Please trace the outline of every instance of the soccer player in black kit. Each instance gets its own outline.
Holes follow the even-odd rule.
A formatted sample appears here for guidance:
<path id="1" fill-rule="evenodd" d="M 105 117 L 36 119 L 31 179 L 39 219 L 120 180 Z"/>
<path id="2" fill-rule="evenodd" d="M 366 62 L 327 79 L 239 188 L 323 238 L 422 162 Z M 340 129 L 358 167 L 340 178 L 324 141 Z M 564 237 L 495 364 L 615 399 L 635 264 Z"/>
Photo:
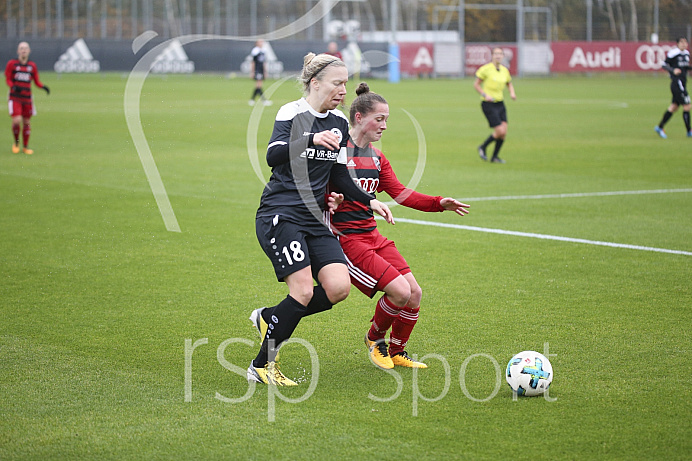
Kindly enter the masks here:
<path id="1" fill-rule="evenodd" d="M 669 72 L 671 80 L 670 86 L 672 95 L 672 101 L 659 124 L 654 128 L 660 137 L 665 139 L 667 136 L 663 128 L 680 106 L 683 106 L 683 119 L 688 137 L 692 137 L 692 132 L 690 122 L 690 114 L 691 104 L 690 97 L 686 88 L 686 78 L 690 63 L 690 54 L 688 50 L 688 42 L 686 38 L 680 37 L 677 41 L 677 48 L 672 49 L 668 52 L 662 68 Z"/>
<path id="2" fill-rule="evenodd" d="M 330 55 L 309 53 L 305 58 L 300 80 L 303 86 L 305 97 L 285 105 L 278 111 L 267 151 L 267 162 L 272 168 L 272 175 L 264 189 L 256 216 L 256 234 L 261 247 L 272 262 L 277 279 L 286 283 L 289 295 L 275 306 L 255 309 L 250 317 L 262 340 L 259 353 L 247 370 L 247 380 L 280 386 L 291 386 L 297 384 L 283 375 L 275 363 L 276 351 L 280 345 L 289 338 L 303 317 L 327 310 L 348 296 L 350 288 L 350 278 L 345 257 L 337 239 L 326 224 L 323 217 L 327 184 L 331 181 L 340 191 L 347 192 L 353 199 L 366 205 L 393 224 L 393 219 L 389 208 L 359 187 L 350 177 L 347 167 L 348 119 L 336 108 L 345 98 L 348 72 L 343 61 Z"/>
<path id="3" fill-rule="evenodd" d="M 252 61 L 251 62 L 251 73 L 252 77 L 255 81 L 255 88 L 252 96 L 248 104 L 252 106 L 255 104 L 255 99 L 259 96 L 265 105 L 271 105 L 273 102 L 264 98 L 262 87 L 265 76 L 265 68 L 266 54 L 263 49 L 264 41 L 262 40 L 257 40 L 254 47 L 251 52 Z"/>

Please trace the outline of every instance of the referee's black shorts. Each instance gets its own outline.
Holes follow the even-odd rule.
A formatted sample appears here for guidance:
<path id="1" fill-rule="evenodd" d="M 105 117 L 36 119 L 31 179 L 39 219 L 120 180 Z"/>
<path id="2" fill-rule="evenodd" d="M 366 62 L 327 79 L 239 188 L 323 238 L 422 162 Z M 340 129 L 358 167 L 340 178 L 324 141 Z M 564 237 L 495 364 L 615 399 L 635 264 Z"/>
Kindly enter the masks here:
<path id="1" fill-rule="evenodd" d="M 499 125 L 503 122 L 507 122 L 506 108 L 503 101 L 495 102 L 482 101 L 482 109 L 485 116 L 488 121 L 490 127 L 493 128 Z"/>

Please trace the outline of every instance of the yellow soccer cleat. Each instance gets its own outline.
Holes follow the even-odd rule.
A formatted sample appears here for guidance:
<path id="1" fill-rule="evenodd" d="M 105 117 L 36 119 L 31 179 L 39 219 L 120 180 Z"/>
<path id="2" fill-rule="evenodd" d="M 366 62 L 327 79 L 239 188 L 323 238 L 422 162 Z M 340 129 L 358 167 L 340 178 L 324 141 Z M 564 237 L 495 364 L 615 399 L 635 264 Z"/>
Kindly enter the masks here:
<path id="1" fill-rule="evenodd" d="M 26 147 L 24 147 L 23 150 L 24 154 L 28 155 L 32 155 L 34 152 L 33 150 Z"/>
<path id="2" fill-rule="evenodd" d="M 290 386 L 297 386 L 298 384 L 282 374 L 276 362 L 269 362 L 263 367 L 255 367 L 252 362 L 251 363 L 247 371 L 247 378 L 248 382 L 252 382 L 252 381 L 264 384 L 279 386 L 283 387 Z"/>
<path id="3" fill-rule="evenodd" d="M 406 351 L 403 351 L 392 356 L 392 361 L 395 366 L 399 366 L 411 368 L 427 368 L 428 366 L 424 363 L 415 361 L 411 359 L 408 355 Z"/>
<path id="4" fill-rule="evenodd" d="M 20 148 L 18 143 L 13 143 L 12 148 L 12 153 L 16 154 L 20 153 Z"/>
<path id="5" fill-rule="evenodd" d="M 298 384 L 290 379 L 283 375 L 278 366 L 277 362 L 272 361 L 268 363 L 267 368 L 267 376 L 269 383 L 278 386 L 297 386 Z"/>
<path id="6" fill-rule="evenodd" d="M 387 351 L 387 345 L 384 339 L 373 341 L 368 338 L 368 334 L 366 332 L 365 339 L 365 344 L 369 351 L 369 357 L 373 364 L 382 369 L 392 369 L 394 366 L 392 360 Z"/>
<path id="7" fill-rule="evenodd" d="M 254 366 L 252 361 L 247 371 L 247 378 L 248 382 L 252 382 L 252 381 L 265 384 L 269 384 L 269 380 L 267 376 L 268 370 L 268 364 L 260 368 Z"/>

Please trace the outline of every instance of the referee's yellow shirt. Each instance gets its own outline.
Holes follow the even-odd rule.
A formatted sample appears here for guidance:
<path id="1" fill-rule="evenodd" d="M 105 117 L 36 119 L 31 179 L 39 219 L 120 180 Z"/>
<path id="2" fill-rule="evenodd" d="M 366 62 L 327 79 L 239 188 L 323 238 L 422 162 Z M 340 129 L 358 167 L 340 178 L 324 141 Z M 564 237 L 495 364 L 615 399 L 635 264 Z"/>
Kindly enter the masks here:
<path id="1" fill-rule="evenodd" d="M 503 91 L 505 87 L 511 80 L 511 76 L 509 70 L 501 64 L 498 70 L 492 62 L 480 67 L 476 72 L 476 77 L 483 81 L 481 85 L 484 92 L 493 98 L 495 102 L 503 101 Z M 482 97 L 481 95 L 481 100 L 486 100 Z"/>

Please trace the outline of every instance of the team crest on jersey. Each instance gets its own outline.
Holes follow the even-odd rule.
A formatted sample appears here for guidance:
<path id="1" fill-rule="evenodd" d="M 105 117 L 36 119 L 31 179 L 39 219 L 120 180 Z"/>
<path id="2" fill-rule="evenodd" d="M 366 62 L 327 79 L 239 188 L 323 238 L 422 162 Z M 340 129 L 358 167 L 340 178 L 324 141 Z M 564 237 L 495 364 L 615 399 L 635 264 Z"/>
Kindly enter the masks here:
<path id="1" fill-rule="evenodd" d="M 375 156 L 374 158 L 373 156 L 373 161 L 378 171 L 381 171 L 381 165 L 379 157 Z"/>
<path id="2" fill-rule="evenodd" d="M 31 82 L 32 74 L 29 72 L 15 72 L 14 78 L 16 81 L 27 82 Z"/>
<path id="3" fill-rule="evenodd" d="M 338 143 L 340 144 L 343 138 L 342 132 L 337 128 L 332 128 L 331 131 L 333 133 L 338 137 Z"/>

